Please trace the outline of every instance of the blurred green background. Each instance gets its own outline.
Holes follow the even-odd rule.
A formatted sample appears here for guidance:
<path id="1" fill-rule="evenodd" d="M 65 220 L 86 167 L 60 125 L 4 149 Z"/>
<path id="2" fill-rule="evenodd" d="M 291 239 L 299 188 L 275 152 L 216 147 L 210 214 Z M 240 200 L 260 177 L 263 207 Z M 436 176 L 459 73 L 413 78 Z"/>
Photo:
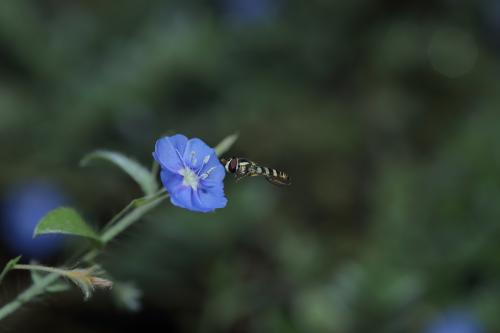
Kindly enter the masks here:
<path id="1" fill-rule="evenodd" d="M 294 185 L 282 189 L 255 177 L 236 183 L 230 176 L 225 180 L 228 207 L 211 214 L 194 213 L 165 204 L 115 241 L 99 260 L 116 280 L 133 283 L 142 294 L 140 311 L 128 312 L 115 306 L 112 292 L 100 291 L 86 303 L 77 290 L 43 298 L 27 306 L 0 325 L 1 332 L 116 332 L 160 329 L 167 332 L 431 332 L 434 323 L 448 313 L 474 327 L 465 332 L 500 332 L 500 241 L 500 53 L 500 3 L 494 0 L 372 1 L 286 0 L 58 1 L 3 0 L 0 4 L 0 192 L 4 196 L 21 184 L 40 181 L 56 185 L 88 220 L 100 226 L 140 193 L 140 189 L 115 167 L 102 163 L 84 169 L 77 167 L 81 156 L 100 147 L 121 151 L 150 166 L 155 140 L 166 133 L 182 133 L 190 137 L 199 137 L 211 145 L 237 130 L 241 136 L 228 155 L 243 156 L 290 173 Z M 30 283 L 26 272 L 13 272 L 0 287 L 0 303 L 6 303 Z M 44 263 L 61 264 L 72 249 L 46 259 Z M 0 251 L 2 264 L 17 254 L 4 244 Z M 459 332 L 446 327 L 441 333 Z"/>

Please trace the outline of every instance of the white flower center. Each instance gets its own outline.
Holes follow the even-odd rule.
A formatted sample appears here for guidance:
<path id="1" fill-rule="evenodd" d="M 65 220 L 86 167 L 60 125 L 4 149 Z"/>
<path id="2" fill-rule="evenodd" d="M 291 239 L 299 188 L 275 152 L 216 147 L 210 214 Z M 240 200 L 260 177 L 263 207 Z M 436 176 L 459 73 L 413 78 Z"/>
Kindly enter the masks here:
<path id="1" fill-rule="evenodd" d="M 179 174 L 183 176 L 183 185 L 191 187 L 194 190 L 196 190 L 198 186 L 199 182 L 199 178 L 197 174 L 192 170 L 189 168 L 184 168 L 179 171 Z"/>

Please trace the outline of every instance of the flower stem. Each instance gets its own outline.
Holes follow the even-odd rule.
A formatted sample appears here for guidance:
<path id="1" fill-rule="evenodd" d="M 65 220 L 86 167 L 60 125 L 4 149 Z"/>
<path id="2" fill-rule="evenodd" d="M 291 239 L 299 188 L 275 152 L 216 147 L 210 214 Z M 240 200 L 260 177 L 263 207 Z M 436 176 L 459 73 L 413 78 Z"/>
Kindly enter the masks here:
<path id="1" fill-rule="evenodd" d="M 111 220 L 116 223 L 111 225 L 108 229 L 103 231 L 101 238 L 104 244 L 109 242 L 143 216 L 159 204 L 169 196 L 164 190 L 160 190 L 156 194 L 144 198 L 136 199 L 119 214 L 121 218 Z M 36 297 L 43 294 L 47 288 L 55 282 L 60 277 L 62 270 L 55 268 L 36 265 L 16 265 L 13 269 L 21 269 L 45 271 L 50 273 L 29 287 L 20 294 L 12 301 L 0 307 L 0 321 Z M 87 252 L 82 259 L 86 261 L 92 261 L 100 252 L 94 249 Z M 132 209 L 130 212 L 126 213 L 128 209 Z"/>
<path id="2" fill-rule="evenodd" d="M 18 264 L 13 267 L 13 269 L 24 270 L 31 270 L 42 271 L 51 273 L 55 273 L 61 275 L 65 275 L 67 271 L 65 270 L 53 267 L 44 266 L 40 265 L 30 265 Z"/>
<path id="3" fill-rule="evenodd" d="M 146 202 L 138 203 L 136 207 L 129 213 L 122 218 L 115 224 L 102 233 L 101 238 L 102 242 L 105 244 L 109 242 L 135 222 L 140 219 L 143 215 L 151 210 L 169 196 L 162 191 L 159 191 L 160 195 L 155 195 L 151 198 L 146 199 Z"/>
<path id="4" fill-rule="evenodd" d="M 0 308 L 0 321 L 6 317 L 17 310 L 19 308 L 33 299 L 38 296 L 44 293 L 46 288 L 50 286 L 53 283 L 59 278 L 59 274 L 55 273 L 52 273 L 47 275 L 35 284 L 33 284 L 27 289 L 20 294 L 12 301 L 8 303 Z"/>

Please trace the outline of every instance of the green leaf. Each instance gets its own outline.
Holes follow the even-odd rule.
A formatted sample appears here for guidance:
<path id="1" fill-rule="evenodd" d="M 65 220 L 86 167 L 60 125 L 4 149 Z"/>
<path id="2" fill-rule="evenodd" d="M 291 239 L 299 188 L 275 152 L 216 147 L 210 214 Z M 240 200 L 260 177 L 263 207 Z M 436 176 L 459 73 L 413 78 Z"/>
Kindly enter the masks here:
<path id="1" fill-rule="evenodd" d="M 92 239 L 98 241 L 100 244 L 100 238 L 94 230 L 88 225 L 84 221 L 80 215 L 73 209 L 65 207 L 61 207 L 54 210 L 45 215 L 35 228 L 33 237 L 43 234 L 48 234 L 59 233 L 80 236 Z"/>
<path id="2" fill-rule="evenodd" d="M 136 161 L 123 155 L 123 154 L 116 152 L 104 150 L 99 150 L 85 156 L 80 163 L 81 166 L 87 166 L 92 161 L 98 159 L 109 161 L 119 167 L 138 183 L 145 194 L 148 195 L 155 193 L 158 188 L 158 184 L 154 175 L 146 168 Z"/>
<path id="3" fill-rule="evenodd" d="M 233 144 L 235 143 L 239 136 L 239 134 L 238 133 L 234 133 L 224 138 L 215 148 L 216 153 L 219 157 L 230 149 Z"/>
<path id="4" fill-rule="evenodd" d="M 21 258 L 21 256 L 19 256 L 15 258 L 10 260 L 5 266 L 1 273 L 0 274 L 0 282 L 2 281 L 5 276 L 18 262 Z"/>

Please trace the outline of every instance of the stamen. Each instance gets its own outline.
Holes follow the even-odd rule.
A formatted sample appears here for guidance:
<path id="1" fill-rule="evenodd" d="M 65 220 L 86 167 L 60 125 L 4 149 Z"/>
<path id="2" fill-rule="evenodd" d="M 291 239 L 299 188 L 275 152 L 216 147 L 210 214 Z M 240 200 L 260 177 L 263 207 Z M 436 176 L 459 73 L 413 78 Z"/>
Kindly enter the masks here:
<path id="1" fill-rule="evenodd" d="M 198 175 L 195 174 L 191 169 L 187 168 L 180 170 L 180 173 L 183 177 L 183 185 L 186 186 L 190 187 L 194 190 L 196 190 L 198 186 Z"/>
<path id="2" fill-rule="evenodd" d="M 206 173 L 208 175 L 216 169 L 216 167 L 213 167 L 209 169 Z"/>
<path id="3" fill-rule="evenodd" d="M 197 163 L 197 158 L 195 157 L 196 153 L 197 152 L 193 151 L 191 153 L 191 162 L 194 167 Z"/>
<path id="4" fill-rule="evenodd" d="M 215 171 L 216 167 L 213 167 L 211 168 L 204 173 L 200 176 L 200 179 L 203 180 L 209 177 L 210 173 L 213 172 L 214 169 Z"/>
<path id="5" fill-rule="evenodd" d="M 175 151 L 178 157 L 181 161 L 184 167 L 185 169 L 186 167 L 186 165 L 183 158 L 182 157 L 179 151 L 175 148 Z"/>
<path id="6" fill-rule="evenodd" d="M 208 155 L 204 157 L 202 165 L 201 165 L 197 171 L 197 175 L 201 175 L 200 174 L 203 170 L 204 166 L 207 164 L 210 159 L 210 155 Z"/>

